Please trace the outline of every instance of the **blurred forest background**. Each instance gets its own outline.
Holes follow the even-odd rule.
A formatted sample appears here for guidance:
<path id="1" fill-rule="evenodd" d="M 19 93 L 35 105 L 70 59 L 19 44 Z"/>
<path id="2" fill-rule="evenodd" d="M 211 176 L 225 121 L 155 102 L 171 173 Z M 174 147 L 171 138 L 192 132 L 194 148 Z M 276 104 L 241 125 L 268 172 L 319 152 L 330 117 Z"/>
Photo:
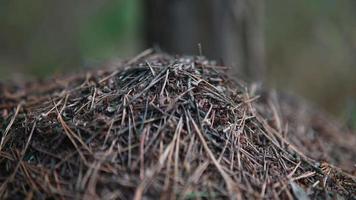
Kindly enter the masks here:
<path id="1" fill-rule="evenodd" d="M 176 42 L 191 47 L 183 53 L 190 54 L 199 54 L 197 43 L 201 43 L 203 53 L 210 57 L 209 52 L 220 51 L 210 44 L 209 39 L 201 35 L 202 41 L 192 44 L 200 35 L 196 36 L 195 40 L 185 39 L 184 34 L 168 32 L 178 27 L 182 27 L 191 21 L 183 6 L 177 3 L 170 5 L 181 8 L 175 14 L 186 17 L 185 21 L 177 21 L 171 24 L 156 24 L 151 26 L 151 22 L 147 20 L 147 3 L 143 0 L 97 0 L 91 1 L 79 0 L 75 1 L 69 0 L 53 1 L 42 0 L 20 1 L 1 0 L 0 5 L 0 80 L 6 81 L 16 78 L 32 78 L 45 77 L 55 74 L 73 71 L 83 68 L 98 66 L 103 62 L 108 60 L 133 56 L 152 45 L 146 41 L 147 37 L 147 27 L 169 31 L 161 34 L 178 34 Z M 267 86 L 291 92 L 302 96 L 338 117 L 343 122 L 349 121 L 355 128 L 356 122 L 356 1 L 352 0 L 273 0 L 265 2 L 258 12 L 259 17 L 256 23 L 261 23 L 257 42 L 258 48 L 263 49 L 264 56 L 261 60 L 266 67 L 264 75 Z M 193 5 L 206 13 L 201 16 L 209 18 L 209 10 L 204 3 L 209 1 L 199 1 Z M 214 29 L 215 34 L 225 37 L 219 33 L 227 30 Z M 152 9 L 150 15 L 157 15 L 162 13 Z M 167 9 L 166 15 L 171 15 L 171 10 Z M 193 34 L 187 24 L 188 34 Z M 222 53 L 233 54 L 234 50 Z M 169 0 L 169 4 L 178 0 Z M 214 24 L 221 24 L 218 19 Z M 157 16 L 163 19 L 168 16 Z M 253 16 L 257 13 L 251 12 Z"/>

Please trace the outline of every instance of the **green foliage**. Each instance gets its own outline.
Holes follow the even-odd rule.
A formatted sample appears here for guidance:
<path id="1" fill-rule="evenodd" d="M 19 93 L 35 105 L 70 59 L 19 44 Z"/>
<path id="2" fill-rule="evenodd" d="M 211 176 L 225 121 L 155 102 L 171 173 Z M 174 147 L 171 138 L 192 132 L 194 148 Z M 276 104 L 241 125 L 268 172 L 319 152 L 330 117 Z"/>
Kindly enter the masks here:
<path id="1" fill-rule="evenodd" d="M 354 75 L 356 72 L 354 54 L 356 46 L 356 36 L 355 32 L 356 22 L 356 16 L 354 11 L 355 1 L 349 0 L 342 0 L 338 1 L 330 0 L 322 0 L 312 1 L 304 0 L 298 1 L 286 0 L 277 0 L 266 3 L 266 45 L 268 73 L 268 81 L 271 86 L 279 89 L 288 90 L 308 98 L 318 104 L 335 114 L 341 114 L 347 100 L 354 92 L 354 83 L 356 79 Z"/>
<path id="2" fill-rule="evenodd" d="M 72 1 L 68 0 L 56 1 L 35 0 L 33 1 L 5 1 L 0 3 L 0 24 L 3 29 L 0 33 L 0 64 L 2 69 L 0 69 L 0 78 L 7 78 L 3 75 L 10 69 L 16 71 L 20 70 L 28 75 L 43 76 L 59 71 L 65 71 L 74 67 L 83 66 L 87 61 L 108 59 L 118 55 L 123 57 L 132 56 L 138 52 L 139 41 L 139 26 L 141 18 L 140 0 L 104 0 L 100 2 Z"/>
<path id="3" fill-rule="evenodd" d="M 128 46 L 135 44 L 135 40 L 139 40 L 137 36 L 138 34 L 138 30 L 137 26 L 139 23 L 140 18 L 139 1 L 135 0 L 125 1 L 115 0 L 107 3 L 87 20 L 82 25 L 80 32 L 80 43 L 81 51 L 84 57 L 95 58 L 99 58 L 99 59 L 111 57 L 116 54 L 125 55 L 125 50 L 131 48 Z"/>

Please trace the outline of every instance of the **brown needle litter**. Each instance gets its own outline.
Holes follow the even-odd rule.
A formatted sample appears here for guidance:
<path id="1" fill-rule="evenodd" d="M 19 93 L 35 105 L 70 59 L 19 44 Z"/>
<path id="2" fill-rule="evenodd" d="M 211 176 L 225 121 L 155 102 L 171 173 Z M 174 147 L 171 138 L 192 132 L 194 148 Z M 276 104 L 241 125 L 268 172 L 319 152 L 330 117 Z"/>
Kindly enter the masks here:
<path id="1" fill-rule="evenodd" d="M 225 66 L 221 66 L 200 56 L 172 56 L 147 50 L 134 58 L 122 63 L 114 70 L 104 69 L 51 81 L 50 88 L 46 88 L 46 84 L 32 84 L 18 89 L 9 85 L 6 90 L 20 95 L 9 97 L 8 93 L 0 92 L 0 157 L 0 199 L 22 199 L 26 198 L 47 199 L 161 199 L 276 199 L 305 198 L 318 199 L 339 198 L 350 199 L 356 196 L 356 179 L 350 172 L 354 164 L 356 142 L 351 133 L 339 127 L 325 115 L 287 95 L 274 95 L 266 89 L 249 90 L 249 85 L 233 80 L 227 75 Z M 325 148 L 326 142 L 333 147 L 332 151 Z"/>

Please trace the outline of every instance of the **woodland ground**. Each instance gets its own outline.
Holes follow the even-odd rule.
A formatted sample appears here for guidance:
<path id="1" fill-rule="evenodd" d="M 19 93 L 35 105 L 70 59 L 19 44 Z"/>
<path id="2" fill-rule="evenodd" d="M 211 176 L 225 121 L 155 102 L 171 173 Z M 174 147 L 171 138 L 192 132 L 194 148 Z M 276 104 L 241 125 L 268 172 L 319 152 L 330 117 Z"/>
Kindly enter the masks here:
<path id="1" fill-rule="evenodd" d="M 65 199 L 77 198 L 86 199 L 172 199 L 302 199 L 353 199 L 356 194 L 355 164 L 356 152 L 355 134 L 341 126 L 326 115 L 294 96 L 278 93 L 259 87 L 232 80 L 227 74 L 228 69 L 202 57 L 176 57 L 147 50 L 133 59 L 118 63 L 112 68 L 65 76 L 44 81 L 12 85 L 0 85 L 0 197 L 5 199 L 44 198 Z"/>

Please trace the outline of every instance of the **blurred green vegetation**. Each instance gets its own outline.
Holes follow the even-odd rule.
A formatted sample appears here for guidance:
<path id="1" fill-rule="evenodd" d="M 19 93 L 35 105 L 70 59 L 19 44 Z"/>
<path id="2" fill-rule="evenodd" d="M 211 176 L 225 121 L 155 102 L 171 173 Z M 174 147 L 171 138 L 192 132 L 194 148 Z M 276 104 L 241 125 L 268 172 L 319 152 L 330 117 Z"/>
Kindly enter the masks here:
<path id="1" fill-rule="evenodd" d="M 313 101 L 325 109 L 340 116 L 346 115 L 349 111 L 350 106 L 356 99 L 356 13 L 354 12 L 356 7 L 356 1 L 348 0 L 326 0 L 310 1 L 306 0 L 294 1 L 275 0 L 266 4 L 266 37 L 268 76 L 268 81 L 271 87 L 282 89 L 289 90 L 302 95 Z"/>
<path id="2" fill-rule="evenodd" d="M 81 67 L 94 66 L 98 63 L 112 58 L 133 56 L 143 50 L 143 17 L 142 0 L 113 0 L 91 1 L 80 0 L 76 1 L 65 0 L 59 1 L 36 0 L 28 1 L 15 1 L 5 0 L 0 2 L 0 80 L 10 79 L 15 72 L 27 77 L 43 77 L 54 73 L 69 71 Z M 311 100 L 330 112 L 342 117 L 347 115 L 356 125 L 356 56 L 356 0 L 298 0 L 274 0 L 266 2 L 266 45 L 269 86 L 294 92 Z"/>
<path id="3" fill-rule="evenodd" d="M 135 54 L 141 42 L 140 27 L 139 25 L 142 17 L 142 10 L 138 0 L 131 0 L 129 1 L 112 1 L 106 5 L 94 15 L 90 17 L 86 23 L 83 23 L 80 32 L 80 38 L 79 40 L 82 54 L 84 58 L 99 59 L 108 59 L 119 55 L 124 57 Z"/>
<path id="4" fill-rule="evenodd" d="M 7 74 L 11 72 L 19 72 L 26 73 L 26 76 L 36 76 L 42 77 L 51 74 L 89 65 L 89 66 L 116 56 L 125 57 L 134 55 L 140 47 L 141 39 L 140 22 L 141 24 L 142 13 L 139 0 L 112 0 L 94 1 L 88 2 L 83 0 L 77 1 L 72 1 L 68 0 L 60 1 L 32 0 L 34 1 L 2 1 L 0 7 L 0 23 L 1 27 L 0 36 L 0 78 L 8 78 Z"/>

